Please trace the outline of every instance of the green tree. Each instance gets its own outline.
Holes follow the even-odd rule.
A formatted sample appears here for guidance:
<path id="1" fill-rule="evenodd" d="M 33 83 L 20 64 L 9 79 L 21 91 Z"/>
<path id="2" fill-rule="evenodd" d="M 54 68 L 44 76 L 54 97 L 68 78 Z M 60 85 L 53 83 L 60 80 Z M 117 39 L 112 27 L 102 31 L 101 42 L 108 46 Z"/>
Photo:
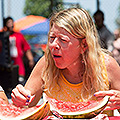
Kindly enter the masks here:
<path id="1" fill-rule="evenodd" d="M 62 4 L 60 5 L 58 4 L 63 2 L 61 1 L 63 0 L 26 0 L 24 10 L 24 14 L 27 15 L 35 15 L 42 16 L 48 18 L 49 18 L 49 17 L 54 10 L 55 9 L 57 9 L 57 7 L 61 7 L 62 9 Z"/>

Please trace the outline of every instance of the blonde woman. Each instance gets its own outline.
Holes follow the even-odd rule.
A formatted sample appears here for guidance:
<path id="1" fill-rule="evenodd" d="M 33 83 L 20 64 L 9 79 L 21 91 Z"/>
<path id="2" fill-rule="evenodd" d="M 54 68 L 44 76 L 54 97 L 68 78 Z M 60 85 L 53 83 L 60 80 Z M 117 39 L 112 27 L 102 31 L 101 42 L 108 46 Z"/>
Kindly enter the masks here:
<path id="1" fill-rule="evenodd" d="M 42 96 L 43 91 L 48 96 L 54 98 L 65 101 L 70 101 L 74 102 L 85 101 L 90 99 L 94 99 L 94 94 L 98 98 L 104 97 L 106 95 L 110 95 L 109 106 L 105 109 L 109 110 L 118 109 L 120 108 L 120 79 L 120 70 L 119 66 L 115 60 L 103 50 L 100 48 L 97 31 L 92 19 L 86 10 L 77 8 L 69 8 L 71 9 L 64 10 L 57 13 L 52 16 L 50 22 L 50 29 L 48 37 L 48 42 L 46 51 L 45 55 L 40 59 L 34 68 L 25 86 L 17 85 L 15 89 L 13 89 L 12 94 L 12 99 L 14 104 L 18 106 L 24 106 L 27 102 L 27 105 L 32 106 L 36 105 Z M 112 113 L 110 110 L 109 114 L 112 115 Z"/>

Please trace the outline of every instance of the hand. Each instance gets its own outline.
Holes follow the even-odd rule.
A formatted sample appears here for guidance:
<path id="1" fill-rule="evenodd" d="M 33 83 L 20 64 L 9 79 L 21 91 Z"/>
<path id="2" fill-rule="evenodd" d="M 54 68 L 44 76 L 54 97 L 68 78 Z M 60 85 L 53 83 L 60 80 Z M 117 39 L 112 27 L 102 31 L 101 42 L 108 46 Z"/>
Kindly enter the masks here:
<path id="1" fill-rule="evenodd" d="M 33 68 L 35 63 L 34 64 L 34 60 L 30 60 L 29 63 L 30 68 Z"/>
<path id="2" fill-rule="evenodd" d="M 31 98 L 31 92 L 30 91 L 25 89 L 21 84 L 19 84 L 16 86 L 17 87 L 12 90 L 12 95 L 11 93 L 13 104 L 20 107 L 27 106 L 28 106 L 31 101 L 32 101 Z"/>
<path id="3" fill-rule="evenodd" d="M 102 99 L 103 97 L 107 95 L 110 96 L 109 101 L 106 108 L 105 109 L 105 110 L 109 110 L 120 109 L 120 91 L 116 90 L 110 90 L 108 91 L 101 91 L 97 92 L 94 94 L 98 99 Z"/>

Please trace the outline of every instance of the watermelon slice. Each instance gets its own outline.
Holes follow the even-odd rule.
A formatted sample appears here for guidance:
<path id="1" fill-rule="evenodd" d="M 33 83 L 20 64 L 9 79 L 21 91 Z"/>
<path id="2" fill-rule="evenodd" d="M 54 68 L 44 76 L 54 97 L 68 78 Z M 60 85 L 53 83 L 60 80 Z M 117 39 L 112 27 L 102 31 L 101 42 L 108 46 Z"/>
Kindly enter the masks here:
<path id="1" fill-rule="evenodd" d="M 64 118 L 92 118 L 96 116 L 101 112 L 103 111 L 107 104 L 109 100 L 109 96 L 105 96 L 102 100 L 96 101 L 95 100 L 84 102 L 75 103 L 69 102 L 64 102 L 60 100 L 55 100 L 57 99 L 49 98 L 44 92 L 43 97 L 45 101 L 47 100 L 50 104 L 50 108 L 52 112 L 53 110 L 54 114 L 56 110 L 57 115 L 59 112 L 59 116 L 60 115 Z"/>
<path id="2" fill-rule="evenodd" d="M 0 120 L 36 120 L 40 119 L 39 120 L 45 117 L 49 114 L 50 110 L 50 106 L 48 102 L 47 101 L 43 103 L 40 105 L 34 107 L 28 108 L 24 108 L 16 107 L 15 105 L 11 104 L 5 104 L 1 98 L 0 101 Z"/>

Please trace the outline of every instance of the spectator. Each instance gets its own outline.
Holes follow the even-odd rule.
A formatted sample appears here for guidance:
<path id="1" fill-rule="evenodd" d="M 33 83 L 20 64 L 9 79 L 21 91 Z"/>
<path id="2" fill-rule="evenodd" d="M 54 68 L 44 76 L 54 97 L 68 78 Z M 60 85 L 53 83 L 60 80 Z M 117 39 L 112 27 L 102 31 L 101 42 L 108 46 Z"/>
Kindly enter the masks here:
<path id="1" fill-rule="evenodd" d="M 114 59 L 115 58 L 119 65 L 120 65 L 120 29 L 118 29 L 114 31 L 115 41 L 113 42 L 113 46 L 114 48 L 112 52 L 113 54 Z"/>
<path id="2" fill-rule="evenodd" d="M 116 39 L 120 38 L 120 28 L 119 28 L 115 30 L 114 33 L 115 40 L 118 40 Z"/>
<path id="3" fill-rule="evenodd" d="M 30 47 L 29 45 L 22 34 L 17 32 L 13 31 L 14 26 L 14 22 L 12 18 L 10 17 L 6 17 L 8 18 L 4 19 L 4 29 L 2 30 L 7 31 L 9 31 L 10 35 L 9 34 L 10 48 L 10 52 L 11 58 L 13 62 L 14 65 L 18 65 L 19 67 L 19 80 L 20 84 L 22 82 L 24 82 L 25 73 L 25 69 L 23 61 L 23 58 L 24 52 L 29 61 L 29 66 L 32 68 L 34 66 L 34 62 Z"/>
<path id="4" fill-rule="evenodd" d="M 108 29 L 105 25 L 104 22 L 104 14 L 101 10 L 97 10 L 94 14 L 93 16 L 95 21 L 96 26 L 98 31 L 99 37 L 100 37 L 101 47 L 109 50 L 110 51 L 114 50 L 113 49 L 113 45 L 112 44 L 114 40 L 114 36 Z"/>

